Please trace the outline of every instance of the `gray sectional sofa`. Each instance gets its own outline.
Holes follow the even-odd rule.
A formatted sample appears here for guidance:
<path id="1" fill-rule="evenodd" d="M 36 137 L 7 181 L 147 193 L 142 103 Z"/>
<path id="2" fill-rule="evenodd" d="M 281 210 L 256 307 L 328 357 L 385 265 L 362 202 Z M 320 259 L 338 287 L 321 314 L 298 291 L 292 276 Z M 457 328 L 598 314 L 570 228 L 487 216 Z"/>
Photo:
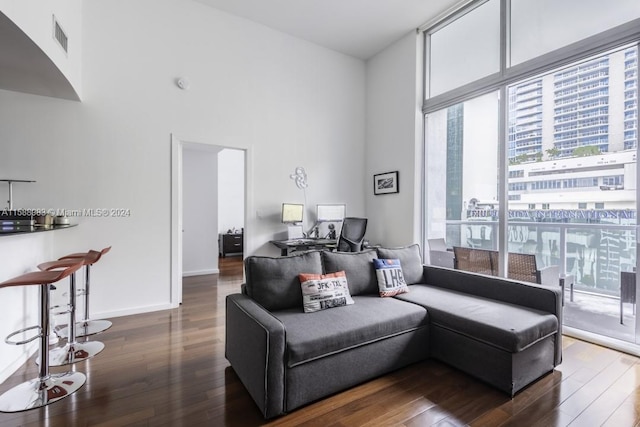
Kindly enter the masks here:
<path id="1" fill-rule="evenodd" d="M 560 289 L 422 264 L 419 245 L 402 248 L 370 250 L 356 253 L 313 251 L 299 255 L 275 258 L 252 256 L 245 260 L 246 281 L 241 293 L 229 295 L 226 301 L 226 357 L 264 416 L 269 418 L 284 414 L 311 402 L 394 370 L 428 358 L 434 358 L 461 370 L 511 395 L 552 370 L 561 362 L 562 310 Z M 298 273 L 327 273 L 345 271 L 350 292 L 355 304 L 304 314 Z M 410 292 L 384 298 L 379 296 L 377 279 L 372 261 L 375 257 L 399 259 Z"/>

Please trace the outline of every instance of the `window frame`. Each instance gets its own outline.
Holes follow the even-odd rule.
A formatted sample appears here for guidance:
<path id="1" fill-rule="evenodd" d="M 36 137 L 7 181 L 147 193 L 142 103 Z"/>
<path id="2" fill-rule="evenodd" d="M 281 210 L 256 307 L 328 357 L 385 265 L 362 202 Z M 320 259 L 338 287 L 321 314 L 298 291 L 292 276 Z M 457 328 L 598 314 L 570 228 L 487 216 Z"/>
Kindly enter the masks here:
<path id="1" fill-rule="evenodd" d="M 423 90 L 423 114 L 427 114 L 496 90 L 522 80 L 557 69 L 588 58 L 592 56 L 630 44 L 638 44 L 640 40 L 640 18 L 638 18 L 582 40 L 568 45 L 511 67 L 507 67 L 508 59 L 508 22 L 510 0 L 501 0 L 501 10 L 500 71 L 459 87 L 429 98 L 428 93 L 428 82 L 430 43 L 430 35 L 469 12 L 490 0 L 479 0 L 470 2 L 457 12 L 423 31 L 424 43 Z"/>
<path id="2" fill-rule="evenodd" d="M 427 115 L 440 110 L 495 91 L 499 91 L 498 134 L 500 172 L 499 176 L 498 193 L 500 204 L 498 219 L 498 246 L 500 262 L 499 274 L 503 277 L 507 276 L 508 255 L 505 249 L 508 245 L 508 199 L 508 143 L 507 115 L 509 102 L 507 88 L 511 84 L 537 76 L 605 52 L 626 46 L 635 44 L 640 53 L 640 17 L 602 32 L 507 68 L 509 57 L 510 0 L 500 0 L 500 71 L 433 97 L 428 97 L 430 41 L 430 35 L 490 0 L 473 0 L 462 5 L 458 9 L 436 23 L 422 28 L 424 52 L 423 63 L 423 100 L 422 113 L 424 122 Z M 426 228 L 424 224 L 428 207 L 426 203 L 426 184 L 424 169 L 426 162 L 426 157 L 423 161 L 422 200 L 422 240 L 426 243 Z M 423 153 L 427 153 L 426 126 L 423 126 Z M 640 84 L 638 84 L 636 96 L 637 108 L 640 109 Z M 640 172 L 637 178 L 637 187 L 640 192 Z"/>

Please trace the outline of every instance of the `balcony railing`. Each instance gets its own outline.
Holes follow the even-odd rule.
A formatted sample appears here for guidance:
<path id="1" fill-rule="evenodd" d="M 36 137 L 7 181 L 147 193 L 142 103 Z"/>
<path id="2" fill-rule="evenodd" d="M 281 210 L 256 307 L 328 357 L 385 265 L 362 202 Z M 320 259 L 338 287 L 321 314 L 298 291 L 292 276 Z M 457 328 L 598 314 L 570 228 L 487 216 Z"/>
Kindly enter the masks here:
<path id="1" fill-rule="evenodd" d="M 562 223 L 510 220 L 508 227 L 508 252 L 535 254 L 539 266 L 558 265 L 561 275 L 572 275 L 575 280 L 574 288 L 578 291 L 583 291 L 610 297 L 620 298 L 620 272 L 625 271 L 633 271 L 637 261 L 636 246 L 637 238 L 635 225 L 626 225 L 597 223 Z M 447 245 L 470 247 L 498 250 L 498 222 L 491 220 L 447 221 Z"/>

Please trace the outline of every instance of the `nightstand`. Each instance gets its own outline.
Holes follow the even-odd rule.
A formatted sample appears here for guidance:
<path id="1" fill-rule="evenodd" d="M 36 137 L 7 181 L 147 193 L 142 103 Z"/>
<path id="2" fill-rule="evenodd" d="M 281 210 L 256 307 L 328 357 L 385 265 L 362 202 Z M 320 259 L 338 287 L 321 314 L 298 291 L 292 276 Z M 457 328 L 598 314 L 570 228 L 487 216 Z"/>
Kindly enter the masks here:
<path id="1" fill-rule="evenodd" d="M 228 254 L 237 254 L 242 255 L 243 251 L 243 233 L 220 233 L 219 236 L 219 248 L 220 256 L 224 257 Z"/>

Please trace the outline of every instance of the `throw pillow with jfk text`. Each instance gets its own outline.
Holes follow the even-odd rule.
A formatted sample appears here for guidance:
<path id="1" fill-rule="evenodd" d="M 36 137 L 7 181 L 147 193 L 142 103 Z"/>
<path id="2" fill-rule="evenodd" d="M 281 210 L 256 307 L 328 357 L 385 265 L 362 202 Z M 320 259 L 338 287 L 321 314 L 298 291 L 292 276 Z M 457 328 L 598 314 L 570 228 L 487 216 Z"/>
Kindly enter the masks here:
<path id="1" fill-rule="evenodd" d="M 321 275 L 322 274 L 299 274 L 303 298 L 303 308 L 305 313 L 310 313 L 335 307 L 349 305 L 354 303 L 349 291 L 346 275 L 344 271 L 338 271 L 338 272 Z"/>

